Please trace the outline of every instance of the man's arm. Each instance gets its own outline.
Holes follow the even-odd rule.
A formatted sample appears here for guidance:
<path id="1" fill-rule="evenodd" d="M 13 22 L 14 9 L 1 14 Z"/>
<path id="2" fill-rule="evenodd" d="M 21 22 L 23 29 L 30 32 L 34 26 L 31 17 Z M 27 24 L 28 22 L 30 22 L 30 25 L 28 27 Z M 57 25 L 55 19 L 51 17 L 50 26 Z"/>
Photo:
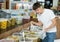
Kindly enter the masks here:
<path id="1" fill-rule="evenodd" d="M 43 26 L 42 22 L 41 21 L 37 22 L 31 21 L 32 24 L 39 26 Z"/>
<path id="2" fill-rule="evenodd" d="M 52 24 L 45 29 L 43 30 L 46 32 L 52 28 L 56 25 L 56 20 L 55 17 L 52 21 Z"/>

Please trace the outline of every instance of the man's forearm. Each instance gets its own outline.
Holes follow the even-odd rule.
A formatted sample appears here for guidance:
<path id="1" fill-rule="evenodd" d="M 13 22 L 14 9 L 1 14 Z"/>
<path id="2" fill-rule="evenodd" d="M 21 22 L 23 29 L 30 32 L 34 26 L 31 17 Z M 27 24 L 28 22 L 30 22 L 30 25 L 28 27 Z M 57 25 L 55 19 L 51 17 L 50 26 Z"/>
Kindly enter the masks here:
<path id="1" fill-rule="evenodd" d="M 37 25 L 38 26 L 42 26 L 44 24 L 40 23 L 33 22 L 33 24 Z"/>
<path id="2" fill-rule="evenodd" d="M 46 28 L 50 29 L 54 27 L 56 25 L 52 23 L 51 25 Z"/>
<path id="3" fill-rule="evenodd" d="M 53 28 L 53 27 L 56 25 L 52 23 L 52 24 L 44 29 L 42 29 L 46 32 Z"/>
<path id="4" fill-rule="evenodd" d="M 51 24 L 47 27 L 45 27 L 44 31 L 46 32 L 54 27 L 56 23 L 56 19 L 53 19 Z"/>
<path id="5" fill-rule="evenodd" d="M 46 28 L 50 29 L 54 27 L 56 23 L 56 20 L 54 18 L 52 21 L 52 24 Z"/>

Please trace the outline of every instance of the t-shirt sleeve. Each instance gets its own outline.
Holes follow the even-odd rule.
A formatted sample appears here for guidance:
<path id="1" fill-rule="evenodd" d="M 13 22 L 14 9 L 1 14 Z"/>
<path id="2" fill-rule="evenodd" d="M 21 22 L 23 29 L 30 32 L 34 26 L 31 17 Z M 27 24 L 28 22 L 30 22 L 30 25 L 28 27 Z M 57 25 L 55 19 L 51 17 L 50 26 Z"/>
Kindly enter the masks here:
<path id="1" fill-rule="evenodd" d="M 56 17 L 53 11 L 51 11 L 50 14 L 50 20 L 54 19 Z"/>

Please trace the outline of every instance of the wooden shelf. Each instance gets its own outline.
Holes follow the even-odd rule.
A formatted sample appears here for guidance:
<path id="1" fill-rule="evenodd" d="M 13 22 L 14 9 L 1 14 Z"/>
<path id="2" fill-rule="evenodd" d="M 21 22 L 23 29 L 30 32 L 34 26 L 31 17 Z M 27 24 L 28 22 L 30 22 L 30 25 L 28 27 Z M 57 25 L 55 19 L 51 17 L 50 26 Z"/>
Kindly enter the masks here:
<path id="1" fill-rule="evenodd" d="M 26 24 L 19 26 L 13 29 L 8 31 L 1 34 L 0 35 L 0 39 L 3 39 L 11 35 L 16 32 L 20 32 L 22 29 L 26 29 L 29 25 L 29 23 L 26 23 Z"/>

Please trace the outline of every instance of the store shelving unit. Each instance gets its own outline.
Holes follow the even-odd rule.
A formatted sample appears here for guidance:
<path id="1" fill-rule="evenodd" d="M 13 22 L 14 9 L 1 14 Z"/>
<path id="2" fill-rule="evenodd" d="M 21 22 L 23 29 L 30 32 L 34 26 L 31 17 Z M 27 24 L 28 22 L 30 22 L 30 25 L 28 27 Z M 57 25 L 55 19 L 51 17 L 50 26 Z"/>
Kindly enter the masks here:
<path id="1" fill-rule="evenodd" d="M 32 11 L 32 7 L 33 3 L 34 3 L 38 0 L 29 0 L 31 1 L 27 0 L 22 0 L 24 1 L 20 0 L 16 1 L 12 0 L 9 0 L 9 6 L 8 4 L 9 8 L 10 9 L 1 9 L 6 12 L 11 13 L 11 16 L 13 14 L 17 14 L 15 15 L 19 16 L 19 14 L 23 14 L 21 13 L 26 14 L 23 12 L 27 12 L 25 13 L 30 14 L 28 13 Z M 29 25 L 29 23 L 22 25 L 17 27 L 13 29 L 8 31 L 1 34 L 0 35 L 0 39 L 5 38 L 9 36 L 15 32 L 21 31 L 23 29 L 28 27 Z M 12 9 L 12 7 L 13 7 L 13 8 Z M 21 16 L 22 15 L 20 15 L 20 16 Z M 12 17 L 13 17 L 14 16 L 12 16 Z"/>

